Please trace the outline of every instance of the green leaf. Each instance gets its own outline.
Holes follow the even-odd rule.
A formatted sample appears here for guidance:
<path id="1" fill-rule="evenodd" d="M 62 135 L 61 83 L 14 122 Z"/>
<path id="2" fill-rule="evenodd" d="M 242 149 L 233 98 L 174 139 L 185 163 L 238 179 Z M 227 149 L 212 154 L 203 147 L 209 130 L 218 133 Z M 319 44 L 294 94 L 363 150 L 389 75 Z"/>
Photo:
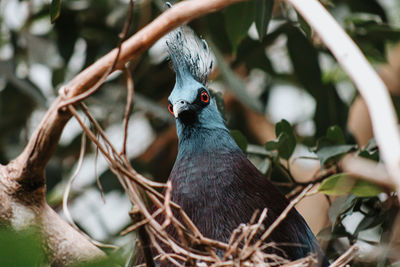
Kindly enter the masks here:
<path id="1" fill-rule="evenodd" d="M 318 57 L 318 53 L 311 43 L 298 28 L 291 27 L 293 28 L 288 28 L 287 35 L 287 46 L 290 57 L 297 77 L 300 83 L 308 90 L 310 94 L 318 100 L 319 96 L 322 92 L 323 88 L 322 79 L 322 73 L 319 64 Z"/>
<path id="2" fill-rule="evenodd" d="M 328 195 L 332 195 L 337 196 L 348 194 L 351 190 L 351 189 L 354 185 L 355 181 L 348 176 L 344 174 L 336 174 L 324 180 L 320 185 L 318 189 L 318 191 Z"/>
<path id="3" fill-rule="evenodd" d="M 225 22 L 227 34 L 232 46 L 232 50 L 235 54 L 237 48 L 239 44 L 246 36 L 249 28 L 254 19 L 254 1 L 247 1 L 234 4 L 225 9 Z"/>
<path id="4" fill-rule="evenodd" d="M 261 69 L 269 74 L 276 74 L 276 71 L 274 69 L 270 60 L 267 56 L 265 52 L 266 46 L 268 46 L 270 40 L 275 40 L 278 35 L 272 33 L 261 42 L 257 41 L 258 40 L 253 40 L 249 37 L 247 37 L 242 41 L 237 50 L 237 56 L 235 62 L 241 64 L 245 63 L 248 70 L 255 68 Z"/>
<path id="5" fill-rule="evenodd" d="M 312 149 L 317 155 L 320 160 L 321 167 L 325 164 L 330 163 L 330 161 L 338 160 L 342 156 L 347 153 L 357 148 L 357 145 L 346 145 L 345 138 L 343 133 L 339 126 L 334 125 L 328 128 L 325 136 L 318 139 L 316 148 Z"/>
<path id="6" fill-rule="evenodd" d="M 204 20 L 204 24 L 207 25 L 207 31 L 206 36 L 208 36 L 208 38 L 212 39 L 215 44 L 220 50 L 223 54 L 230 54 L 232 53 L 232 49 L 228 35 L 226 30 L 225 23 L 220 23 L 225 21 L 224 14 L 221 12 L 216 12 L 210 14 L 205 17 L 201 18 L 200 21 Z"/>
<path id="7" fill-rule="evenodd" d="M 231 130 L 230 133 L 233 138 L 237 144 L 243 152 L 246 152 L 247 146 L 248 144 L 247 139 L 240 131 L 236 130 Z"/>
<path id="8" fill-rule="evenodd" d="M 280 157 L 286 159 L 287 161 L 290 157 L 294 149 L 292 148 L 290 138 L 288 134 L 284 133 L 281 133 L 275 141 L 269 141 L 265 144 L 265 148 L 270 151 L 277 150 Z"/>
<path id="9" fill-rule="evenodd" d="M 281 120 L 283 121 L 278 122 L 275 127 L 275 131 L 277 138 L 277 139 L 273 141 L 269 141 L 265 144 L 265 148 L 270 151 L 277 150 L 280 157 L 284 159 L 288 160 L 293 153 L 296 146 L 296 140 L 295 136 L 293 132 L 293 129 L 289 122 L 285 120 Z"/>
<path id="10" fill-rule="evenodd" d="M 291 125 L 287 120 L 283 119 L 275 125 L 275 132 L 277 136 L 281 134 L 282 133 L 287 133 L 289 135 L 293 135 L 294 138 L 293 129 Z"/>
<path id="11" fill-rule="evenodd" d="M 306 38 L 305 34 L 297 27 L 291 27 L 286 28 L 287 40 L 287 46 L 296 77 L 299 83 L 315 98 L 317 105 L 314 117 L 316 124 L 316 136 L 321 136 L 330 125 L 336 124 L 343 126 L 346 124 L 348 107 L 342 102 L 337 93 L 335 86 L 332 84 L 324 84 L 322 80 L 322 72 L 319 64 L 318 51 L 313 45 L 310 40 Z"/>
<path id="12" fill-rule="evenodd" d="M 353 209 L 356 203 L 356 197 L 353 195 L 349 195 L 347 196 L 342 196 L 335 199 L 332 204 L 330 208 L 329 207 L 328 215 L 332 225 L 333 228 L 336 223 L 338 218 L 341 214 L 347 214 L 349 215 L 353 213 Z"/>
<path id="13" fill-rule="evenodd" d="M 316 153 L 320 161 L 321 166 L 330 162 L 327 161 L 333 160 L 337 160 L 342 156 L 347 153 L 357 148 L 356 147 L 355 145 L 337 145 L 335 146 L 326 146 L 319 149 Z"/>
<path id="14" fill-rule="evenodd" d="M 388 23 L 384 22 L 386 19 L 384 12 L 382 14 L 369 11 L 367 12 L 360 10 L 358 10 L 364 13 L 353 13 L 350 17 L 345 20 L 345 26 L 347 31 L 360 47 L 367 56 L 373 60 L 385 62 L 387 60 L 386 55 L 386 46 L 389 41 L 396 42 L 400 39 L 400 29 L 394 27 Z M 377 15 L 372 15 L 371 13 L 375 13 Z"/>
<path id="15" fill-rule="evenodd" d="M 279 148 L 279 142 L 277 140 L 279 139 L 274 140 L 276 141 L 270 141 L 266 142 L 265 147 L 266 150 L 271 151 L 278 150 Z"/>
<path id="16" fill-rule="evenodd" d="M 63 16 L 59 16 L 55 25 L 55 31 L 57 32 L 62 31 L 63 34 L 57 35 L 56 42 L 59 54 L 63 58 L 65 62 L 68 62 L 75 51 L 75 45 L 78 39 L 82 33 L 81 30 L 81 26 L 78 17 L 79 11 L 73 12 L 67 8 L 63 8 Z M 68 72 L 65 70 L 68 66 L 60 66 L 57 68 L 63 69 L 62 73 L 63 72 Z M 104 34 L 100 33 L 96 36 L 104 36 Z M 65 74 L 61 73 L 63 78 Z M 67 28 L 69 30 L 63 30 Z M 64 82 L 63 80 L 60 82 Z"/>
<path id="17" fill-rule="evenodd" d="M 326 138 L 332 143 L 342 145 L 346 144 L 344 135 L 340 127 L 336 125 L 329 127 L 327 130 Z"/>
<path id="18" fill-rule="evenodd" d="M 358 235 L 359 232 L 362 231 L 373 228 L 384 222 L 384 216 L 365 216 L 358 225 L 354 233 L 354 235 Z"/>
<path id="19" fill-rule="evenodd" d="M 358 156 L 376 161 L 379 161 L 379 151 L 376 143 L 374 138 L 372 138 L 364 148 L 359 152 Z"/>
<path id="20" fill-rule="evenodd" d="M 353 13 L 350 17 L 346 18 L 345 22 L 346 26 L 352 24 L 352 26 L 361 26 L 374 25 L 382 23 L 382 19 L 377 15 L 368 13 Z"/>
<path id="21" fill-rule="evenodd" d="M 52 0 L 50 7 L 50 13 L 51 23 L 55 23 L 55 22 L 58 18 L 60 16 L 62 0 Z"/>
<path id="22" fill-rule="evenodd" d="M 265 37 L 267 32 L 268 26 L 269 23 L 271 18 L 274 4 L 274 0 L 256 0 L 255 7 L 256 7 L 255 16 L 255 23 L 259 37 L 260 41 Z"/>
<path id="23" fill-rule="evenodd" d="M 304 32 L 308 38 L 311 38 L 312 31 L 310 26 L 308 24 L 298 12 L 297 14 L 298 22 L 301 28 Z"/>
<path id="24" fill-rule="evenodd" d="M 0 266 L 40 266 L 44 265 L 45 255 L 43 250 L 41 246 L 42 240 L 38 230 L 32 228 L 17 232 L 7 228 L 0 228 Z"/>
<path id="25" fill-rule="evenodd" d="M 352 187 L 351 193 L 359 197 L 370 197 L 375 196 L 382 192 L 382 189 L 378 186 L 366 181 L 360 180 L 358 180 L 353 188 Z"/>
<path id="26" fill-rule="evenodd" d="M 324 180 L 319 187 L 318 191 L 328 195 L 338 196 L 345 195 L 351 193 L 357 196 L 362 197 L 370 197 L 375 196 L 382 192 L 381 188 L 373 184 L 366 181 L 358 180 L 345 173 L 339 173 L 341 174 L 336 174 Z"/>

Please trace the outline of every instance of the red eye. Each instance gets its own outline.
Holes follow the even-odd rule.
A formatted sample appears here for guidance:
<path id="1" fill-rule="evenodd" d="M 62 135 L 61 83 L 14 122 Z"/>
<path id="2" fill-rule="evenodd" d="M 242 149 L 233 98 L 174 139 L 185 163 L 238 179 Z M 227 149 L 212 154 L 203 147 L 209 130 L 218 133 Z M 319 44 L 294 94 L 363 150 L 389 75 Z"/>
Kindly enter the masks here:
<path id="1" fill-rule="evenodd" d="M 173 109 L 173 105 L 171 104 L 169 104 L 168 107 L 169 112 L 174 115 Z"/>
<path id="2" fill-rule="evenodd" d="M 201 93 L 201 101 L 205 103 L 208 103 L 210 99 L 208 93 L 204 91 Z"/>

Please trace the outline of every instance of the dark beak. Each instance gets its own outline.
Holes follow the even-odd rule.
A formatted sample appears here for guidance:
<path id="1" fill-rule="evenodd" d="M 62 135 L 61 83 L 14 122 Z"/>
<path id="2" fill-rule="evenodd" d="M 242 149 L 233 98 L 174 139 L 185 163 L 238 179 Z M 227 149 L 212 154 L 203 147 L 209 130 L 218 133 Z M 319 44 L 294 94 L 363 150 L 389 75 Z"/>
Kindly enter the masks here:
<path id="1" fill-rule="evenodd" d="M 174 104 L 173 109 L 175 118 L 177 118 L 181 120 L 184 124 L 190 124 L 196 121 L 197 118 L 195 109 L 194 108 L 191 104 L 183 100 L 179 100 L 181 101 L 178 101 Z"/>

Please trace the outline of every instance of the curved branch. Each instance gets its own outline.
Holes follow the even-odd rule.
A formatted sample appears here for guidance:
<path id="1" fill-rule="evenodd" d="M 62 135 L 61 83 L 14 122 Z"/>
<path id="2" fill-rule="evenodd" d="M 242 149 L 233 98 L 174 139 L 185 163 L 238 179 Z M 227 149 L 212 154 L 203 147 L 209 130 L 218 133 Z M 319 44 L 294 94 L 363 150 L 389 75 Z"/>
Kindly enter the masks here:
<path id="1" fill-rule="evenodd" d="M 68 121 L 71 115 L 66 111 L 59 109 L 64 106 L 64 102 L 87 91 L 113 66 L 118 50 L 116 48 L 98 60 L 73 78 L 68 84 L 61 88 L 60 95 L 56 100 L 48 111 L 37 129 L 30 139 L 28 144 L 17 160 L 19 165 L 23 165 L 22 172 L 18 176 L 21 181 L 26 180 L 22 177 L 36 177 L 43 172 L 47 163 L 55 149 L 64 126 Z M 114 70 L 123 68 L 127 62 L 137 57 L 151 46 L 164 35 L 175 28 L 194 19 L 222 9 L 229 5 L 244 0 L 219 0 L 207 1 L 187 0 L 179 3 L 171 7 L 150 23 L 123 43 L 120 52 L 119 58 Z"/>
<path id="2" fill-rule="evenodd" d="M 229 5 L 243 0 L 221 0 L 205 1 L 190 0 L 183 1 L 174 5 L 163 13 L 153 21 L 123 43 L 121 53 L 117 64 L 116 69 L 122 69 L 125 64 L 130 60 L 136 57 L 146 50 L 162 37 L 175 28 L 192 20 L 205 15 L 222 9 Z M 75 96 L 85 91 L 96 82 L 112 63 L 118 50 L 115 49 L 100 59 L 76 76 L 69 84 L 65 86 L 67 98 Z"/>
<path id="3" fill-rule="evenodd" d="M 358 157 L 354 157 L 356 156 L 350 154 L 344 157 L 339 163 L 340 168 L 345 172 L 351 174 L 353 177 L 371 182 L 381 186 L 390 190 L 393 190 L 396 186 L 390 178 L 385 168 L 382 163 L 378 163 L 374 161 L 364 158 Z"/>

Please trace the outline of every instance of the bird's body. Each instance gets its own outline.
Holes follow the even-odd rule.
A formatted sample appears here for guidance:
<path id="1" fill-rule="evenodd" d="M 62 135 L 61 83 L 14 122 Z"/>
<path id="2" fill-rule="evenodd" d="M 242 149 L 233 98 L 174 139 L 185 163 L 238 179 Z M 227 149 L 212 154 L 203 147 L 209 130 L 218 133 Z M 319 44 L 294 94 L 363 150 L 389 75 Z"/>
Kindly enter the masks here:
<path id="1" fill-rule="evenodd" d="M 197 128 L 189 134 L 182 133 L 179 143 L 179 152 L 176 162 L 170 175 L 170 179 L 172 183 L 172 199 L 175 203 L 179 204 L 203 234 L 207 237 L 225 242 L 228 242 L 234 229 L 242 223 L 248 223 L 255 212 L 268 208 L 267 217 L 263 224 L 267 226 L 273 223 L 289 203 L 287 199 L 260 173 L 236 144 L 226 129 L 209 130 L 207 129 Z M 321 253 L 318 243 L 302 217 L 298 214 L 297 210 L 292 210 L 286 218 L 271 235 L 267 242 L 274 241 L 279 249 L 283 249 L 287 257 L 293 260 L 303 257 L 312 252 Z M 280 250 L 270 249 L 270 252 L 281 254 Z"/>
<path id="2" fill-rule="evenodd" d="M 269 226 L 289 204 L 288 200 L 259 172 L 237 145 L 227 129 L 214 101 L 210 96 L 205 84 L 209 72 L 212 67 L 212 62 L 207 57 L 209 52 L 206 43 L 201 41 L 187 28 L 181 28 L 171 34 L 167 44 L 177 75 L 177 82 L 169 98 L 170 104 L 169 111 L 175 115 L 179 142 L 178 155 L 172 171 L 169 178 L 172 184 L 171 198 L 175 203 L 179 204 L 204 236 L 227 243 L 233 231 L 242 223 L 248 223 L 256 210 L 261 211 L 267 207 L 267 217 L 264 222 L 265 227 Z M 270 250 L 292 260 L 303 257 L 310 253 L 317 254 L 319 258 L 323 259 L 323 254 L 313 234 L 302 217 L 294 208 L 265 242 L 273 241 L 280 250 Z M 198 70 L 196 64 L 201 64 Z"/>

